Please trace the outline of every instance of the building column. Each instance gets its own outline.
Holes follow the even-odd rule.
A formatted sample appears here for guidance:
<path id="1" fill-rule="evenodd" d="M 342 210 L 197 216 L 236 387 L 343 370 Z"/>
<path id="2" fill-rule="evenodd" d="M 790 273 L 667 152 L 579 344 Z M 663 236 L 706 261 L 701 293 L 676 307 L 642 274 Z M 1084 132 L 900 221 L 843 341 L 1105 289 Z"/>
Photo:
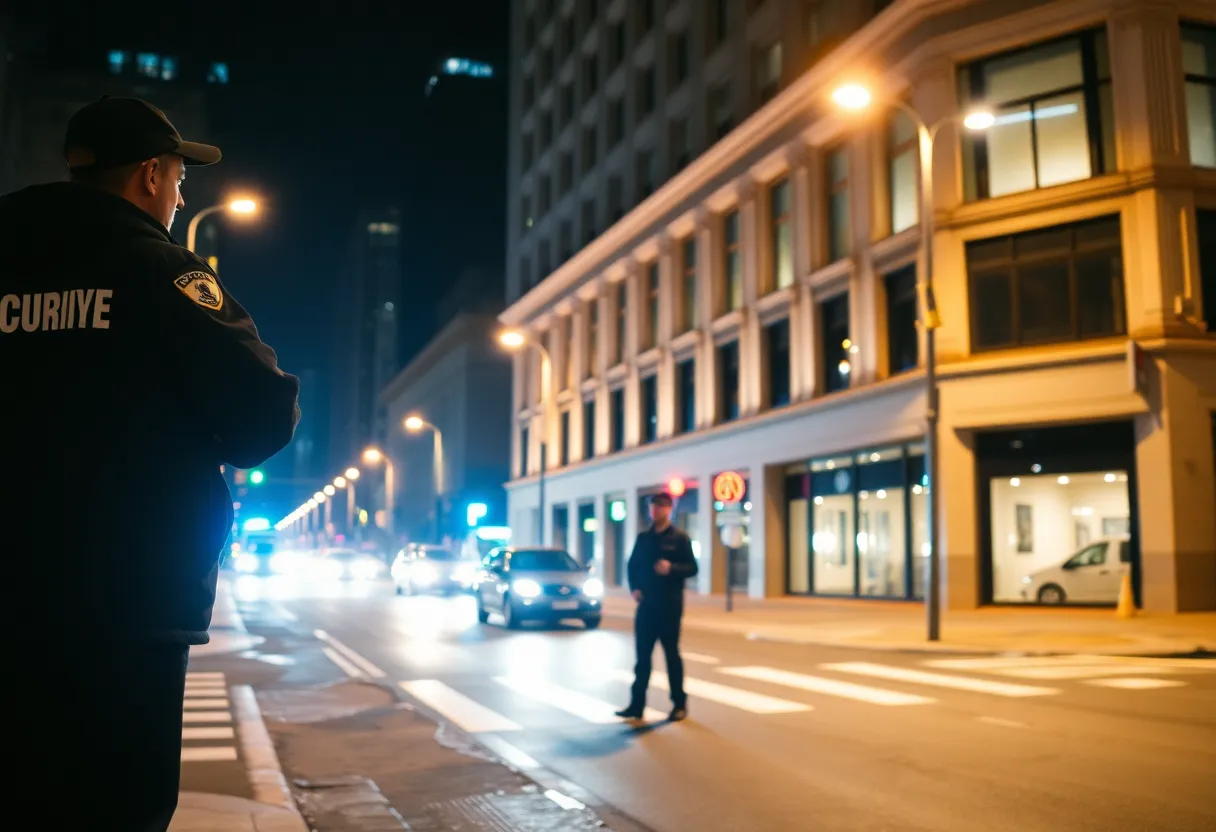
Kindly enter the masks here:
<path id="1" fill-rule="evenodd" d="M 709 594 L 716 591 L 721 591 L 722 584 L 718 572 L 722 570 L 722 549 L 715 520 L 714 503 L 712 492 L 713 472 L 706 472 L 697 474 L 698 490 L 697 520 L 697 534 L 701 550 L 697 580 L 697 591 L 701 594 Z"/>
<path id="2" fill-rule="evenodd" d="M 760 327 L 756 306 L 764 287 L 762 271 L 764 260 L 761 250 L 761 242 L 764 223 L 759 199 L 760 189 L 757 183 L 749 179 L 741 190 L 739 206 L 740 226 L 740 244 L 742 256 L 743 303 L 739 335 L 739 374 L 740 418 L 752 415 L 760 411 L 763 393 L 763 362 Z"/>
<path id="3" fill-rule="evenodd" d="M 973 433 L 952 430 L 948 416 L 944 411 L 939 433 L 939 482 L 931 485 L 939 492 L 933 495 L 932 503 L 939 533 L 941 573 L 940 584 L 943 609 L 974 609 L 980 605 L 980 559 L 983 548 L 979 540 L 979 512 L 978 489 L 987 485 L 978 481 L 973 448 Z M 948 387 L 942 391 L 943 403 L 947 403 L 948 393 Z"/>
<path id="4" fill-rule="evenodd" d="M 644 275 L 641 264 L 631 261 L 626 278 L 627 294 L 626 339 L 621 358 L 627 367 L 623 398 L 624 414 L 624 448 L 636 447 L 640 442 L 641 435 L 640 400 L 640 378 L 637 365 L 637 357 L 642 339 L 641 327 L 642 319 L 641 311 L 645 303 Z"/>
<path id="5" fill-rule="evenodd" d="M 699 430 L 711 426 L 718 420 L 717 405 L 717 365 L 712 326 L 717 311 L 720 307 L 719 296 L 721 284 L 722 265 L 718 243 L 721 232 L 719 219 L 703 211 L 698 218 L 698 287 L 697 300 L 700 307 L 699 317 L 702 333 L 696 360 L 696 425 Z"/>
<path id="6" fill-rule="evenodd" d="M 877 326 L 876 303 L 879 296 L 870 249 L 872 229 L 872 193 L 874 186 L 871 163 L 873 139 L 872 133 L 864 133 L 853 138 L 848 145 L 851 242 L 853 268 L 849 283 L 850 338 L 859 350 L 850 359 L 850 387 L 862 386 L 875 380 L 877 373 L 880 335 Z"/>
<path id="7" fill-rule="evenodd" d="M 658 263 L 660 280 L 658 342 L 662 351 L 657 370 L 657 439 L 671 437 L 675 433 L 676 403 L 674 359 L 669 344 L 677 328 L 676 316 L 678 307 L 677 298 L 678 283 L 673 241 L 665 235 L 661 240 Z"/>
<path id="8" fill-rule="evenodd" d="M 811 173 L 809 169 L 809 149 L 802 144 L 789 152 L 791 192 L 791 225 L 795 279 L 791 297 L 790 318 L 791 400 L 796 402 L 811 398 L 814 388 L 814 347 L 812 317 L 807 314 L 813 300 L 805 282 L 811 271 L 811 243 L 810 230 L 814 221 L 811 209 Z"/>

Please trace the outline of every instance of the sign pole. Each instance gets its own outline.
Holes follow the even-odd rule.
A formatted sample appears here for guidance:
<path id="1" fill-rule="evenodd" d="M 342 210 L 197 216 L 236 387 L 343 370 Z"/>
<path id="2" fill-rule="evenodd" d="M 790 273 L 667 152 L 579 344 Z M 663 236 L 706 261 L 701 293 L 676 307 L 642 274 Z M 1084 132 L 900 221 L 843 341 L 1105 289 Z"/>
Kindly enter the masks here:
<path id="1" fill-rule="evenodd" d="M 739 507 L 746 491 L 746 482 L 742 475 L 735 471 L 727 471 L 717 475 L 713 481 L 712 488 L 714 500 L 723 506 L 718 512 L 717 519 L 721 541 L 726 551 L 725 566 L 725 608 L 727 612 L 733 611 L 733 565 L 736 551 L 743 543 L 743 526 L 746 520 L 744 513 Z"/>
<path id="2" fill-rule="evenodd" d="M 725 608 L 726 612 L 732 612 L 733 608 L 733 596 L 732 587 L 733 583 L 732 574 L 732 570 L 735 553 L 734 547 L 726 546 L 726 572 L 725 595 Z"/>

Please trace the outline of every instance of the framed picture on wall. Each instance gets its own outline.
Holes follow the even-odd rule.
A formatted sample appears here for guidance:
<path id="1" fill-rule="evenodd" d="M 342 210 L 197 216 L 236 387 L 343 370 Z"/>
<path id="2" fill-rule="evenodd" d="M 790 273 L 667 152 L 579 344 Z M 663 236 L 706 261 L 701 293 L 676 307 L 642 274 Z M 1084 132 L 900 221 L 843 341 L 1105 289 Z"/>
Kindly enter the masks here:
<path id="1" fill-rule="evenodd" d="M 1130 519 L 1126 517 L 1102 518 L 1102 532 L 1104 536 L 1116 537 L 1121 536 L 1126 536 L 1130 534 Z"/>
<path id="2" fill-rule="evenodd" d="M 1031 506 L 1024 504 L 1015 504 L 1016 553 L 1022 554 L 1033 552 L 1033 515 Z"/>

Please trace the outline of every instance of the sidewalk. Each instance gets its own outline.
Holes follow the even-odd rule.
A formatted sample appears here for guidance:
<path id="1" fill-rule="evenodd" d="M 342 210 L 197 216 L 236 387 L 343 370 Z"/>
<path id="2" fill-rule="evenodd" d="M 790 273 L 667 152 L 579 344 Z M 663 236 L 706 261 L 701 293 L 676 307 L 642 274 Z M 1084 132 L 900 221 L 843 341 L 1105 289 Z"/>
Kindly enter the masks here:
<path id="1" fill-rule="evenodd" d="M 759 600 L 734 596 L 734 612 L 726 613 L 724 596 L 686 595 L 684 629 L 737 635 L 756 640 L 888 651 L 994 653 L 1006 652 L 1029 653 L 1132 655 L 1164 655 L 1216 650 L 1216 612 L 1158 615 L 1140 614 L 1130 619 L 1118 619 L 1110 609 L 983 608 L 976 610 L 943 610 L 941 641 L 927 643 L 924 606 L 920 603 L 859 600 L 776 598 Z M 605 599 L 604 610 L 609 617 L 633 617 L 634 604 L 627 594 L 612 591 Z"/>
<path id="2" fill-rule="evenodd" d="M 178 809 L 169 828 L 170 832 L 308 832 L 308 827 L 296 807 L 286 783 L 251 687 L 239 686 L 231 689 L 243 765 L 256 801 L 231 795 L 184 791 L 180 793 Z M 247 650 L 264 640 L 248 633 L 238 611 L 226 578 L 221 575 L 210 633 L 211 643 L 191 648 L 192 668 L 197 659 L 207 660 L 224 654 Z"/>

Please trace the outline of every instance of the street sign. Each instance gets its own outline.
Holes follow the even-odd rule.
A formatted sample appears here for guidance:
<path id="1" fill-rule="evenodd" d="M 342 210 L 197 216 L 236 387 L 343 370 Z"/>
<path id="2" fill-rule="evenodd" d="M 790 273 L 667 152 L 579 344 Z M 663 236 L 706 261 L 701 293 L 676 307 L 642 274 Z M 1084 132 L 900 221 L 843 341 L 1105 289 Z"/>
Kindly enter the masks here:
<path id="1" fill-rule="evenodd" d="M 742 475 L 735 471 L 727 471 L 719 474 L 714 478 L 712 488 L 714 499 L 719 502 L 728 504 L 740 502 L 746 493 L 746 484 Z"/>

